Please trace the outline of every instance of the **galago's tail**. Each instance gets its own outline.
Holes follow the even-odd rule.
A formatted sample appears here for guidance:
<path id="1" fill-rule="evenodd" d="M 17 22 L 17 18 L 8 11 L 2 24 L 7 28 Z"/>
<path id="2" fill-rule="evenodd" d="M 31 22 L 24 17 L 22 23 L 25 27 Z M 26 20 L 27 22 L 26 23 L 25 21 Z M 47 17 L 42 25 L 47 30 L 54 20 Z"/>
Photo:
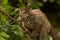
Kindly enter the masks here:
<path id="1" fill-rule="evenodd" d="M 52 35 L 53 40 L 60 40 L 60 38 L 57 34 L 53 28 L 51 28 L 50 33 L 51 37 Z"/>

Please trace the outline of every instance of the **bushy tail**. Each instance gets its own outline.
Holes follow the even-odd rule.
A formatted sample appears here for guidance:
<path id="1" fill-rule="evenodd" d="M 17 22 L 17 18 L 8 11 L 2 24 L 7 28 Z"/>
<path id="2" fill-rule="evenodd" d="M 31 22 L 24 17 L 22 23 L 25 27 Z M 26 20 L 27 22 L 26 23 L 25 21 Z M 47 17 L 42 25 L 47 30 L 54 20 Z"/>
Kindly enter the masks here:
<path id="1" fill-rule="evenodd" d="M 51 28 L 50 33 L 51 37 L 52 35 L 53 40 L 60 40 L 60 38 L 57 34 L 53 28 Z"/>

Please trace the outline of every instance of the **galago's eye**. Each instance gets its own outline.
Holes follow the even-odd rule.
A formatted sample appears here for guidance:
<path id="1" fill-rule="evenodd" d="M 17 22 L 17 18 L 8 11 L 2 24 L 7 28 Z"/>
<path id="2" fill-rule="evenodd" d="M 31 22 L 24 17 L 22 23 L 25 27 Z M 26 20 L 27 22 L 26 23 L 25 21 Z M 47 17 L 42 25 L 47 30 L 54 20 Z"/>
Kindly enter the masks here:
<path id="1" fill-rule="evenodd" d="M 21 11 L 24 13 L 25 13 L 25 10 Z"/>
<path id="2" fill-rule="evenodd" d="M 21 14 L 22 12 L 20 9 L 19 13 Z"/>

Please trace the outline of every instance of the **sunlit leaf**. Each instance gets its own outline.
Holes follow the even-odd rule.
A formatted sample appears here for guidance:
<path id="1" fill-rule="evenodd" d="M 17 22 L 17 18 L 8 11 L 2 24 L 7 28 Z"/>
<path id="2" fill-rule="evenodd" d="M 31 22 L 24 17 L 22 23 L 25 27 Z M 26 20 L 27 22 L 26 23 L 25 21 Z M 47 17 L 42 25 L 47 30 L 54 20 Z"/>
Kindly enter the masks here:
<path id="1" fill-rule="evenodd" d="M 50 2 L 54 2 L 56 0 L 49 0 Z"/>
<path id="2" fill-rule="evenodd" d="M 60 0 L 59 0 L 57 2 L 60 6 Z"/>
<path id="3" fill-rule="evenodd" d="M 9 37 L 9 35 L 4 32 L 0 32 L 0 35 L 4 37 Z"/>
<path id="4" fill-rule="evenodd" d="M 8 0 L 3 0 L 2 3 L 3 5 L 7 5 L 8 4 Z"/>
<path id="5" fill-rule="evenodd" d="M 0 40 L 6 40 L 4 38 L 0 36 Z"/>
<path id="6" fill-rule="evenodd" d="M 20 3 L 24 2 L 22 1 L 24 0 L 19 0 Z"/>

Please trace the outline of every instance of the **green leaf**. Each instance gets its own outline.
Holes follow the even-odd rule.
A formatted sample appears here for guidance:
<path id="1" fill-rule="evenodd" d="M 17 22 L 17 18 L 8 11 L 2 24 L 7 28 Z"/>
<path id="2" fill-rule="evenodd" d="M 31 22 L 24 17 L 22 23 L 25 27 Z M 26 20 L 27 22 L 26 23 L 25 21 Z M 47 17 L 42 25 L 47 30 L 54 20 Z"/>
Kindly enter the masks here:
<path id="1" fill-rule="evenodd" d="M 4 32 L 0 32 L 0 35 L 4 37 L 9 37 L 9 35 Z"/>
<path id="2" fill-rule="evenodd" d="M 44 5 L 40 2 L 38 2 L 37 5 L 41 7 L 42 6 Z"/>
<path id="3" fill-rule="evenodd" d="M 7 5 L 8 4 L 8 0 L 3 0 L 2 3 L 2 5 Z"/>
<path id="4" fill-rule="evenodd" d="M 1 25 L 5 24 L 7 17 L 3 15 L 2 14 L 1 12 L 0 17 L 0 25 Z"/>
<path id="5" fill-rule="evenodd" d="M 22 37 L 23 37 L 23 32 L 22 28 L 17 25 L 14 27 L 12 27 L 12 32 L 13 30 L 14 34 L 19 35 Z M 13 26 L 14 26 L 14 25 L 13 24 Z"/>
<path id="6" fill-rule="evenodd" d="M 23 3 L 23 1 L 21 0 L 18 1 L 21 3 Z"/>
<path id="7" fill-rule="evenodd" d="M 57 2 L 60 6 L 60 0 L 59 0 Z"/>
<path id="8" fill-rule="evenodd" d="M 30 7 L 34 8 L 38 8 L 43 6 L 44 5 L 40 2 L 36 2 L 35 4 Z"/>
<path id="9" fill-rule="evenodd" d="M 2 12 L 0 15 L 2 21 L 6 21 L 6 16 L 2 15 Z"/>
<path id="10" fill-rule="evenodd" d="M 49 0 L 50 2 L 54 2 L 56 0 Z"/>
<path id="11" fill-rule="evenodd" d="M 0 40 L 6 40 L 4 38 L 0 36 Z"/>

